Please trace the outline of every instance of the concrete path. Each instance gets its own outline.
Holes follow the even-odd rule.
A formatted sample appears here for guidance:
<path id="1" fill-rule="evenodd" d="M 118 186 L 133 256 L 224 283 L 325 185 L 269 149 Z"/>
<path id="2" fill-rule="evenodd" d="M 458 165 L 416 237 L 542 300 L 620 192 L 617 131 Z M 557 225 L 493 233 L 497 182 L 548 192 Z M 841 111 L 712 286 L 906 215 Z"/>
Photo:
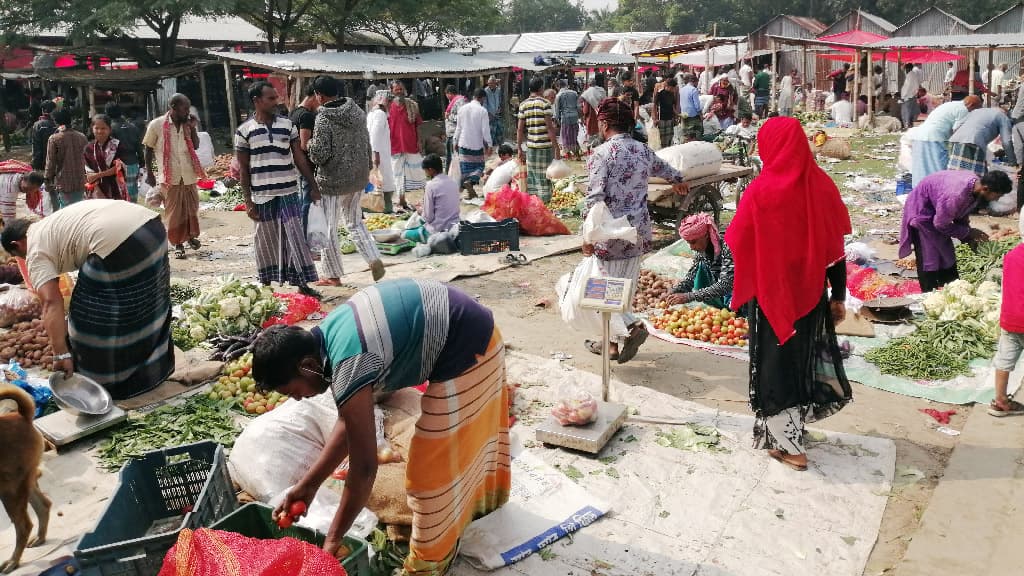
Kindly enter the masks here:
<path id="1" fill-rule="evenodd" d="M 1024 559 L 1018 551 L 1024 523 L 1024 417 L 993 418 L 987 414 L 985 405 L 975 405 L 966 423 L 943 476 L 933 494 L 920 526 L 895 572 L 896 576 L 934 576 L 942 574 L 955 574 L 959 576 L 988 576 L 1024 574 Z"/>

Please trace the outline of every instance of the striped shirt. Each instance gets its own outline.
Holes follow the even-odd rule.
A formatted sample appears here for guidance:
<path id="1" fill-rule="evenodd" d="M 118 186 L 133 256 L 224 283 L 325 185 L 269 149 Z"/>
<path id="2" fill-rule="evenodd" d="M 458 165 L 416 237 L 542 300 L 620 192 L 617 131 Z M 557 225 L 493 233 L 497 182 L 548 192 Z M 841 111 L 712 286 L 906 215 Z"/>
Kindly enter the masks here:
<path id="1" fill-rule="evenodd" d="M 288 118 L 276 116 L 268 134 L 268 125 L 259 123 L 254 117 L 242 124 L 235 133 L 234 145 L 236 152 L 249 152 L 250 185 L 253 202 L 259 204 L 267 202 L 278 196 L 283 196 L 298 192 L 298 175 L 293 159 L 291 148 L 292 142 L 298 139 L 298 130 Z"/>
<path id="2" fill-rule="evenodd" d="M 535 96 L 527 99 L 520 104 L 519 111 L 519 118 L 525 122 L 527 146 L 531 148 L 544 149 L 552 147 L 552 142 L 549 137 L 547 125 L 547 120 L 553 116 L 553 110 L 551 104 L 545 99 L 539 96 Z"/>

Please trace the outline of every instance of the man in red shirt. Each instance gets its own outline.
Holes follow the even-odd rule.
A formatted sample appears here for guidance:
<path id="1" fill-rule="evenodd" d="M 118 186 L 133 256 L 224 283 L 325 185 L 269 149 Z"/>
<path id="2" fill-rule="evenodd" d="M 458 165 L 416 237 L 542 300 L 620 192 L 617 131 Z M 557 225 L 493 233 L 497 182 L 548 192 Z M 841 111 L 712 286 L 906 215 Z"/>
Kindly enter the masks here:
<path id="1" fill-rule="evenodd" d="M 399 80 L 395 80 L 391 87 L 393 98 L 389 110 L 389 126 L 391 141 L 392 164 L 395 177 L 396 187 L 399 193 L 399 206 L 406 210 L 411 210 L 406 200 L 406 192 L 425 188 L 425 177 L 423 173 L 418 128 L 423 122 L 417 103 L 407 96 L 404 84 Z"/>
<path id="2" fill-rule="evenodd" d="M 998 350 L 993 362 L 995 369 L 995 397 L 988 410 L 989 415 L 1000 417 L 1024 414 L 1024 405 L 1012 399 L 1007 393 L 1009 375 L 1014 369 L 1024 349 L 1024 243 L 1013 248 L 1004 258 L 1001 314 L 1000 319 L 1001 333 L 998 345 Z"/>

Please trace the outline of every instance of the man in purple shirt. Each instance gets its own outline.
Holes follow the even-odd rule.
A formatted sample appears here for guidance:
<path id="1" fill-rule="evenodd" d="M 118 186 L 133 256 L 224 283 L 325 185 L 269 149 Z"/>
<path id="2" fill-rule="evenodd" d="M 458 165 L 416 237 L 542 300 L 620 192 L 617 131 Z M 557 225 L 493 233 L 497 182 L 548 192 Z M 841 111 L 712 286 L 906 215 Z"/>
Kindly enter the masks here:
<path id="1" fill-rule="evenodd" d="M 453 180 L 443 171 L 442 160 L 437 154 L 427 154 L 422 161 L 422 167 L 428 179 L 424 193 L 422 205 L 419 212 L 424 222 L 423 226 L 408 230 L 404 234 L 405 238 L 419 242 L 424 244 L 430 235 L 448 231 L 459 220 L 460 210 L 460 199 L 459 184 Z"/>
<path id="2" fill-rule="evenodd" d="M 930 292 L 958 278 L 953 237 L 973 247 L 989 239 L 984 232 L 970 227 L 969 216 L 979 202 L 991 202 L 1012 190 L 1012 183 L 1005 172 L 993 171 L 980 176 L 970 171 L 958 170 L 947 170 L 934 173 L 924 178 L 909 194 L 903 211 L 899 250 L 900 259 L 915 254 L 918 277 L 923 292 Z"/>

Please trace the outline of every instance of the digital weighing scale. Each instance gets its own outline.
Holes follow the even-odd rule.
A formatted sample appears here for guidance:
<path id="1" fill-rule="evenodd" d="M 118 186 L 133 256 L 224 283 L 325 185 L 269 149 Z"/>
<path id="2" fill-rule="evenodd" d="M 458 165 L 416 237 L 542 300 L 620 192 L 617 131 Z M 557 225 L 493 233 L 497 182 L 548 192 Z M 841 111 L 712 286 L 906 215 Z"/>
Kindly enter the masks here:
<path id="1" fill-rule="evenodd" d="M 105 414 L 97 416 L 90 416 L 86 415 L 78 416 L 62 410 L 34 420 L 34 425 L 47 440 L 57 447 L 62 447 L 83 438 L 99 432 L 126 420 L 128 415 L 125 411 L 115 405 Z"/>
<path id="2" fill-rule="evenodd" d="M 609 355 L 610 325 L 610 314 L 626 312 L 626 306 L 631 306 L 630 296 L 633 281 L 629 279 L 601 277 L 591 277 L 582 287 L 581 308 L 602 312 L 602 399 L 598 403 L 597 419 L 593 422 L 583 426 L 562 426 L 552 415 L 536 429 L 536 439 L 540 442 L 595 454 L 599 452 L 622 426 L 626 418 L 626 406 L 610 402 L 610 359 Z"/>

